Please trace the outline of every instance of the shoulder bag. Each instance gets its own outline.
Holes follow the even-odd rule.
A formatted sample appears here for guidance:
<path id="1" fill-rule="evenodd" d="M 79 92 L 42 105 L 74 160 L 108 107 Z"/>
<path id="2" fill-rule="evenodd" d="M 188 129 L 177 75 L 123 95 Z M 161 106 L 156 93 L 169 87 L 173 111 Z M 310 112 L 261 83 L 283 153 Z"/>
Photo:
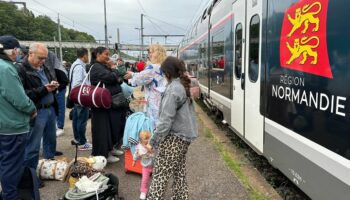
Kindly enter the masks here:
<path id="1" fill-rule="evenodd" d="M 82 85 L 74 87 L 71 91 L 70 98 L 73 102 L 85 107 L 89 107 L 109 109 L 111 107 L 112 103 L 112 98 L 111 94 L 109 90 L 105 88 L 104 83 L 102 88 L 100 87 L 101 81 L 95 86 L 85 84 L 88 78 L 89 78 L 90 81 L 90 72 L 94 65 L 92 65 L 89 71 L 82 84 Z"/>

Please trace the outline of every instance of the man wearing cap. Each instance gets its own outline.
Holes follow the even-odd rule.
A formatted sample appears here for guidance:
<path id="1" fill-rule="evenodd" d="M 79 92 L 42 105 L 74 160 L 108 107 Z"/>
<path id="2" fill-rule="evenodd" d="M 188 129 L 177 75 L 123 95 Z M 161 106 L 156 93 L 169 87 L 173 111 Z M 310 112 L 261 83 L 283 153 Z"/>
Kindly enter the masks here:
<path id="1" fill-rule="evenodd" d="M 1 109 L 0 116 L 0 175 L 2 191 L 2 198 L 7 200 L 18 199 L 17 192 L 17 186 L 20 180 L 21 173 L 19 173 L 23 165 L 26 140 L 27 135 L 29 131 L 29 121 L 36 116 L 36 109 L 34 104 L 27 96 L 24 90 L 16 69 L 13 63 L 16 59 L 17 53 L 17 48 L 20 47 L 17 39 L 12 36 L 0 36 L 0 105 Z"/>
<path id="2" fill-rule="evenodd" d="M 25 166 L 36 169 L 38 164 L 41 139 L 43 137 L 43 157 L 46 159 L 53 159 L 56 151 L 56 116 L 58 109 L 57 102 L 54 93 L 59 85 L 54 79 L 48 68 L 44 64 L 46 58 L 47 60 L 48 52 L 47 47 L 41 43 L 31 43 L 28 56 L 23 61 L 18 69 L 18 72 L 23 84 L 26 93 L 35 104 L 38 111 L 38 115 L 31 125 L 32 126 L 28 137 L 25 153 Z"/>

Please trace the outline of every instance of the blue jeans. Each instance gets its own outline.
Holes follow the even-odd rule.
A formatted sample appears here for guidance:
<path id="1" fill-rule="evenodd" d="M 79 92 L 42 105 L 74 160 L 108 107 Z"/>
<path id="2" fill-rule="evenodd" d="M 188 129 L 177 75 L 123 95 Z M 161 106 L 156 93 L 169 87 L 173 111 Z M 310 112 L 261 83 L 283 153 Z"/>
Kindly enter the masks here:
<path id="1" fill-rule="evenodd" d="M 86 142 L 86 127 L 89 113 L 89 109 L 84 107 L 82 107 L 79 105 L 75 105 L 73 109 L 73 119 L 72 123 L 74 136 L 74 139 L 79 142 L 80 145 L 84 145 Z"/>
<path id="2" fill-rule="evenodd" d="M 25 148 L 26 142 L 27 133 L 24 134 L 14 135 L 0 135 L 0 176 L 2 191 L 3 192 L 2 197 L 5 200 L 17 200 L 17 186 L 20 181 L 22 173 L 18 173 L 21 171 L 23 165 Z"/>
<path id="3" fill-rule="evenodd" d="M 36 169 L 38 164 L 41 139 L 43 137 L 43 155 L 45 159 L 49 159 L 54 158 L 56 150 L 56 117 L 55 110 L 53 106 L 49 107 L 51 108 L 39 109 L 33 126 L 31 128 L 27 138 L 27 142 L 25 152 L 25 166 Z"/>
<path id="4" fill-rule="evenodd" d="M 57 128 L 62 129 L 64 128 L 65 114 L 65 107 L 66 109 L 65 102 L 65 97 L 66 89 L 64 89 L 60 91 L 56 94 L 56 98 L 58 105 L 58 109 L 57 124 Z"/>

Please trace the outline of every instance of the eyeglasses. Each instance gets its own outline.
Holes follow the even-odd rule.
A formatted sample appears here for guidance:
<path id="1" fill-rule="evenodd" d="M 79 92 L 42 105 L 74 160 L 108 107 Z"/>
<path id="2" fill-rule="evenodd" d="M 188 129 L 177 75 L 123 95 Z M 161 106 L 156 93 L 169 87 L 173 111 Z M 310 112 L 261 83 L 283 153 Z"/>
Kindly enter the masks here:
<path id="1" fill-rule="evenodd" d="M 47 59 L 47 57 L 38 57 L 37 56 L 38 60 L 42 61 Z"/>

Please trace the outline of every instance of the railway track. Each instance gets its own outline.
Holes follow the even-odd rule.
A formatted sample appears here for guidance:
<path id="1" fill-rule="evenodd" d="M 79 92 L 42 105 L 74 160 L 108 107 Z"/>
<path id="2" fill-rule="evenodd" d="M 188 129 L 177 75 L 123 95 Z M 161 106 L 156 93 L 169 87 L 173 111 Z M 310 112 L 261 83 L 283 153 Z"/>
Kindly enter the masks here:
<path id="1" fill-rule="evenodd" d="M 236 147 L 243 152 L 245 156 L 249 161 L 262 175 L 266 180 L 278 193 L 283 199 L 290 200 L 311 200 L 308 196 L 291 182 L 288 178 L 277 169 L 272 166 L 264 157 L 259 155 L 251 148 L 239 137 L 230 129 L 226 125 L 222 124 L 220 120 L 218 120 L 215 114 L 211 111 L 208 108 L 201 100 L 197 100 L 196 102 L 208 115 L 216 124 L 220 129 L 224 130 L 227 136 Z"/>

